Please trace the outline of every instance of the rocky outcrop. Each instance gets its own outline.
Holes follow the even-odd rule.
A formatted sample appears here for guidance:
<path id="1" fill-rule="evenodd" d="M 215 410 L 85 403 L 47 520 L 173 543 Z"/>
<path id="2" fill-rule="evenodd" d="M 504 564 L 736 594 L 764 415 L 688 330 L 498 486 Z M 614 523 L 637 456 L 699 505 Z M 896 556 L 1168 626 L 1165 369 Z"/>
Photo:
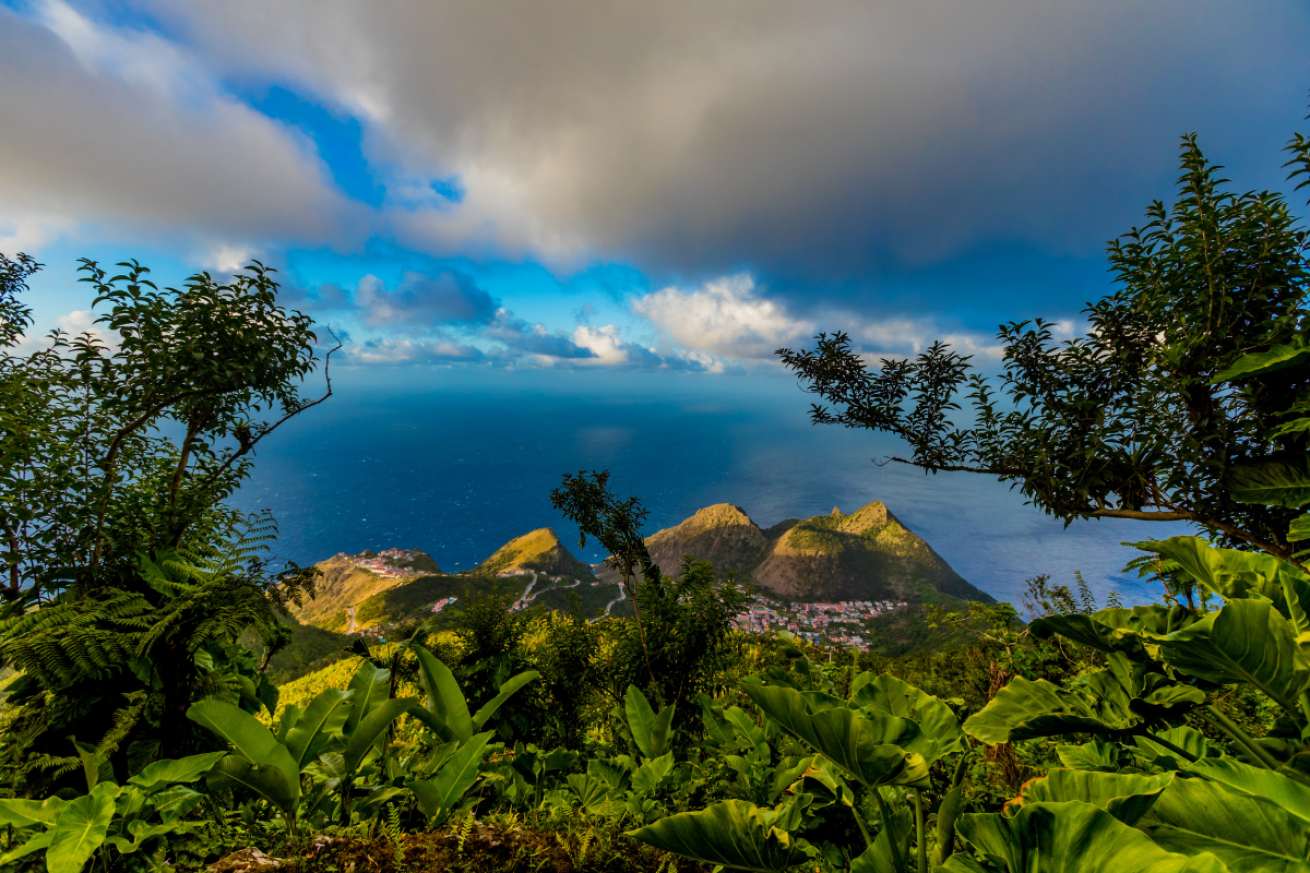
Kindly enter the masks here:
<path id="1" fill-rule="evenodd" d="M 573 557 L 551 528 L 542 528 L 516 538 L 503 546 L 472 572 L 476 574 L 489 575 L 522 570 L 552 575 L 563 575 L 578 578 L 591 579 L 593 575 L 589 566 Z"/>
<path id="2" fill-rule="evenodd" d="M 647 548 L 662 574 L 678 574 L 686 555 L 712 562 L 719 573 L 726 574 L 731 571 L 746 574 L 763 560 L 768 550 L 768 540 L 760 529 L 741 508 L 725 503 L 704 508 L 675 527 L 661 531 L 646 539 Z"/>
<path id="3" fill-rule="evenodd" d="M 677 573 L 685 555 L 711 561 L 722 575 L 735 569 L 742 580 L 789 598 L 804 600 L 931 600 L 939 596 L 988 601 L 990 597 L 964 580 L 921 538 L 907 528 L 878 500 L 848 515 L 835 508 L 830 514 L 801 520 L 789 519 L 762 531 L 738 506 L 719 504 L 703 509 L 677 526 L 658 532 L 647 539 L 647 547 L 663 573 Z"/>

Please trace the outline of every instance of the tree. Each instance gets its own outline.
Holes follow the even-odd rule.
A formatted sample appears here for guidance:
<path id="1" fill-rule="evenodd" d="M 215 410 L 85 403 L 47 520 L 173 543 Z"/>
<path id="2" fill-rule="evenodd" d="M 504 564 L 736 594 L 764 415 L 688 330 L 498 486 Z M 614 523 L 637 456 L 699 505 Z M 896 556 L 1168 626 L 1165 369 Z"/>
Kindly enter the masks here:
<path id="1" fill-rule="evenodd" d="M 931 472 L 964 471 L 989 475 L 1018 487 L 1031 504 L 1060 519 L 1101 518 L 1192 522 L 1223 542 L 1291 559 L 1288 532 L 1297 507 L 1310 501 L 1310 427 L 1303 422 L 1310 407 L 1310 265 L 1307 260 L 1310 233 L 1299 224 L 1280 194 L 1268 192 L 1230 193 L 1191 135 L 1183 137 L 1178 198 L 1170 210 L 1158 200 L 1147 209 L 1147 222 L 1108 244 L 1108 260 L 1119 285 L 1112 294 L 1086 307 L 1088 335 L 1056 343 L 1050 321 L 1015 321 L 999 327 L 1004 353 L 999 387 L 941 341 L 911 360 L 882 360 L 878 370 L 868 369 L 845 333 L 819 334 L 814 350 L 777 350 L 782 363 L 833 408 L 814 403 L 812 421 L 892 433 L 909 443 L 911 455 L 889 459 Z M 1307 176 L 1296 188 L 1310 184 L 1310 139 L 1298 134 L 1288 143 L 1290 179 Z M 1273 357 L 1279 364 L 1231 381 L 1254 361 Z M 973 410 L 972 424 L 957 425 L 962 390 Z"/>
<path id="2" fill-rule="evenodd" d="M 47 347 L 23 356 L 15 350 L 32 317 L 18 297 L 40 265 L 20 254 L 14 262 L 0 255 L 0 559 L 7 573 L 0 600 L 0 659 L 24 669 L 4 731 L 6 755 L 29 777 L 42 768 L 58 774 L 68 760 L 67 736 L 95 742 L 127 772 L 158 754 L 184 754 L 194 735 L 184 713 L 195 698 L 215 694 L 267 706 L 258 665 L 234 644 L 250 628 L 269 642 L 284 636 L 274 615 L 285 599 L 312 593 L 312 569 L 269 572 L 258 553 L 274 532 L 269 518 L 247 522 L 223 502 L 249 473 L 254 446 L 288 420 L 329 397 L 302 398 L 299 385 L 319 364 L 309 317 L 277 306 L 273 271 L 256 262 L 226 283 L 200 272 L 179 289 L 158 289 L 138 262 L 126 262 L 112 278 L 93 261 L 82 261 L 82 278 L 94 288 L 97 334 L 50 333 Z"/>
<path id="3" fill-rule="evenodd" d="M 621 501 L 608 488 L 609 470 L 588 474 L 581 470 L 576 476 L 564 473 L 562 485 L 551 493 L 551 504 L 580 529 L 579 549 L 585 548 L 587 535 L 591 535 L 610 553 L 605 562 L 620 572 L 623 586 L 632 601 L 644 658 L 651 683 L 656 681 L 640 610 L 635 583 L 638 572 L 653 591 L 658 591 L 661 581 L 660 571 L 647 550 L 640 528 L 649 514 L 635 495 Z"/>

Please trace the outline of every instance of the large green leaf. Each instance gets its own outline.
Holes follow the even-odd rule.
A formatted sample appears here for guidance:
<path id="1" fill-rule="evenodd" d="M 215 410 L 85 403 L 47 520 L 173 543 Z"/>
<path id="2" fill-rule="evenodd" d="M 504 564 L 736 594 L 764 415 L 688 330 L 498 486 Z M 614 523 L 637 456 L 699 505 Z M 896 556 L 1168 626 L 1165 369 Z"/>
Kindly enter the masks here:
<path id="1" fill-rule="evenodd" d="M 286 733 L 285 744 L 298 766 L 302 768 L 316 759 L 327 745 L 341 736 L 352 709 L 352 691 L 337 689 L 326 689 L 318 694 Z"/>
<path id="2" fill-rule="evenodd" d="M 676 814 L 629 833 L 632 838 L 656 848 L 707 864 L 762 873 L 781 873 L 791 866 L 794 853 L 793 841 L 787 832 L 774 827 L 772 812 L 740 800 L 729 800 L 709 807 L 699 812 Z"/>
<path id="3" fill-rule="evenodd" d="M 344 734 L 350 734 L 358 723 L 384 701 L 390 699 L 390 671 L 379 667 L 367 660 L 362 660 L 348 684 L 348 690 L 352 692 L 351 699 L 352 707 L 349 711 L 344 727 Z"/>
<path id="4" fill-rule="evenodd" d="M 221 787 L 242 787 L 256 792 L 278 808 L 290 819 L 294 818 L 298 806 L 300 793 L 299 768 L 286 747 L 277 742 L 272 732 L 251 715 L 235 705 L 211 698 L 193 704 L 188 711 L 188 717 L 210 730 L 231 744 L 237 752 L 218 761 L 209 772 L 209 783 Z"/>
<path id="5" fill-rule="evenodd" d="M 873 844 L 851 862 L 850 873 L 901 873 L 902 868 L 897 865 L 896 854 L 893 850 L 893 840 L 902 859 L 909 858 L 911 850 L 908 839 L 913 826 L 909 808 L 902 807 L 891 816 L 890 829 L 881 829 L 874 839 Z"/>
<path id="6" fill-rule="evenodd" d="M 426 709 L 432 718 L 419 717 L 421 721 L 434 729 L 443 740 L 466 742 L 473 736 L 474 728 L 465 697 L 449 668 L 424 647 L 415 645 L 414 650 L 418 658 L 420 671 L 420 681 L 426 696 Z"/>
<path id="7" fill-rule="evenodd" d="M 481 730 L 489 720 L 505 702 L 527 684 L 540 677 L 540 673 L 534 669 L 517 674 L 509 679 L 499 687 L 497 695 L 485 704 L 473 715 L 471 720 L 474 730 Z"/>
<path id="8" fill-rule="evenodd" d="M 129 783 L 140 787 L 147 792 L 151 792 L 170 784 L 193 782 L 211 769 L 226 753 L 221 751 L 190 756 L 181 759 L 156 761 L 145 768 L 138 774 L 129 779 Z"/>
<path id="9" fill-rule="evenodd" d="M 1108 608 L 1089 615 L 1075 614 L 1050 616 L 1034 620 L 1029 627 L 1034 636 L 1044 639 L 1056 634 L 1107 654 L 1121 652 L 1133 660 L 1158 659 L 1158 643 L 1163 636 L 1194 623 L 1197 617 L 1192 610 L 1179 606 L 1170 607 L 1152 605 L 1129 608 Z"/>
<path id="10" fill-rule="evenodd" d="M 1025 782 L 1017 806 L 1023 806 L 1031 803 L 1081 801 L 1103 809 L 1127 825 L 1135 825 L 1149 810 L 1175 777 L 1172 773 L 1148 776 L 1068 769 L 1051 770 L 1047 776 Z"/>
<path id="11" fill-rule="evenodd" d="M 101 783 L 89 794 L 74 799 L 63 809 L 57 818 L 46 854 L 46 865 L 49 873 L 80 873 L 87 862 L 104 841 L 115 812 L 115 798 L 119 789 L 110 783 Z"/>
<path id="12" fill-rule="evenodd" d="M 1306 821 L 1302 827 L 1310 827 L 1310 787 L 1281 774 L 1261 767 L 1254 767 L 1230 757 L 1218 758 L 1206 758 L 1186 765 L 1187 771 L 1218 783 L 1229 789 L 1274 803 L 1293 815 Z"/>
<path id="13" fill-rule="evenodd" d="M 348 732 L 342 753 L 347 771 L 353 773 L 360 765 L 364 759 L 384 737 L 391 723 L 417 706 L 419 702 L 414 698 L 401 698 L 382 701 L 375 707 Z"/>
<path id="14" fill-rule="evenodd" d="M 927 778 L 927 764 L 922 754 L 906 751 L 925 739 L 916 722 L 896 717 L 866 718 L 845 707 L 831 708 L 812 714 L 807 710 L 803 694 L 791 688 L 743 683 L 742 688 L 760 708 L 787 731 L 815 749 L 866 787 L 890 784 L 915 784 Z M 928 741 L 929 748 L 935 748 L 935 743 Z"/>
<path id="15" fill-rule="evenodd" d="M 1163 652 L 1166 663 L 1185 674 L 1219 684 L 1250 683 L 1264 692 L 1288 711 L 1297 714 L 1297 696 L 1310 685 L 1310 666 L 1297 643 L 1293 626 L 1268 603 L 1254 600 L 1232 600 L 1216 613 L 1209 614 L 1196 623 L 1169 636 L 1163 644 Z"/>
<path id="16" fill-rule="evenodd" d="M 300 792 L 299 777 L 289 779 L 284 769 L 272 766 L 255 765 L 243 757 L 230 755 L 216 763 L 208 775 L 209 785 L 220 788 L 242 788 L 252 791 L 267 800 L 289 817 L 293 817 L 297 810 Z"/>
<path id="17" fill-rule="evenodd" d="M 872 708 L 877 714 L 909 719 L 918 725 L 923 734 L 935 741 L 937 747 L 935 756 L 926 756 L 930 763 L 937 757 L 965 750 L 967 746 L 965 736 L 953 711 L 941 700 L 889 674 L 885 673 L 865 682 L 853 683 L 852 705 L 861 708 Z"/>
<path id="18" fill-rule="evenodd" d="M 1056 750 L 1057 756 L 1065 767 L 1084 770 L 1118 770 L 1118 744 L 1094 740 L 1088 743 L 1077 745 L 1057 745 Z"/>
<path id="19" fill-rule="evenodd" d="M 626 694 L 624 706 L 625 717 L 634 739 L 643 756 L 650 758 L 662 756 L 666 750 L 673 713 L 673 705 L 667 705 L 657 715 L 644 694 L 634 685 L 629 684 Z"/>
<path id="20" fill-rule="evenodd" d="M 716 745 L 726 745 L 732 743 L 735 738 L 735 732 L 723 709 L 714 703 L 714 699 L 701 692 L 698 698 L 701 706 L 702 714 L 702 720 L 706 733 Z"/>
<path id="21" fill-rule="evenodd" d="M 426 816 L 436 824 L 440 822 L 476 781 L 487 745 L 492 736 L 492 732 L 484 732 L 477 735 L 461 745 L 433 780 L 417 780 L 409 786 L 415 795 Z"/>
<path id="22" fill-rule="evenodd" d="M 1310 514 L 1298 517 L 1291 522 L 1289 527 L 1288 538 L 1288 542 L 1299 542 L 1310 539 Z"/>
<path id="23" fill-rule="evenodd" d="M 1239 502 L 1295 508 L 1303 506 L 1310 501 L 1310 456 L 1293 459 L 1268 459 L 1245 463 L 1227 469 L 1222 481 L 1233 498 Z"/>
<path id="24" fill-rule="evenodd" d="M 1019 740 L 1078 733 L 1116 735 L 1133 730 L 1141 721 L 1128 709 L 1128 701 L 1122 690 L 1107 685 L 1108 690 L 1116 692 L 1113 699 L 1099 699 L 1085 693 L 1063 689 L 1043 679 L 1033 681 L 1020 676 L 1010 680 L 983 709 L 966 720 L 963 726 L 965 732 L 985 743 L 993 745 Z"/>
<path id="25" fill-rule="evenodd" d="M 38 833 L 18 845 L 0 857 L 0 868 L 7 868 L 9 864 L 20 859 L 47 849 L 50 845 L 54 834 L 53 827 Z"/>
<path id="26" fill-rule="evenodd" d="M 970 814 L 962 816 L 956 830 L 996 868 L 1007 873 L 1218 873 L 1225 868 L 1212 856 L 1197 858 L 1171 852 L 1158 845 L 1142 832 L 1121 822 L 1104 810 L 1081 801 L 1024 805 L 1014 817 L 995 814 Z M 981 869 L 963 853 L 957 853 L 940 869 L 948 871 L 975 871 Z"/>
<path id="27" fill-rule="evenodd" d="M 1273 803 L 1206 779 L 1175 778 L 1139 825 L 1160 845 L 1170 850 L 1188 854 L 1210 852 L 1220 858 L 1233 873 L 1307 873 L 1310 869 L 1310 831 L 1305 820 Z"/>
<path id="28" fill-rule="evenodd" d="M 1264 374 L 1305 363 L 1310 360 L 1310 346 L 1298 337 L 1292 344 L 1276 344 L 1266 351 L 1249 353 L 1238 359 L 1227 369 L 1212 378 L 1211 384 L 1218 384 Z"/>
<path id="29" fill-rule="evenodd" d="M 14 798 L 0 800 L 0 825 L 11 825 L 17 828 L 22 828 L 37 825 L 51 826 L 68 801 L 57 797 L 50 797 L 40 801 Z"/>
<path id="30" fill-rule="evenodd" d="M 1298 634 L 1308 631 L 1305 615 L 1310 612 L 1310 578 L 1289 563 L 1265 554 L 1213 547 L 1197 537 L 1173 537 L 1163 541 L 1149 541 L 1132 544 L 1138 548 L 1160 554 L 1175 561 L 1189 574 L 1227 600 L 1245 599 L 1255 594 L 1274 603 L 1279 612 L 1296 626 Z"/>

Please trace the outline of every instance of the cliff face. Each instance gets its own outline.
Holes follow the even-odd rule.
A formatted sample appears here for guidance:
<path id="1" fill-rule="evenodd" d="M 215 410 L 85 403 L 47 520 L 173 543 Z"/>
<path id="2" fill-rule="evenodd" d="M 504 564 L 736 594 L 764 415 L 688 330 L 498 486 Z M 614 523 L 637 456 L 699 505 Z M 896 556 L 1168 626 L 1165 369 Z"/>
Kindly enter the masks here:
<path id="1" fill-rule="evenodd" d="M 503 546 L 472 572 L 476 574 L 489 575 L 517 570 L 525 570 L 551 575 L 564 575 L 591 580 L 593 575 L 589 567 L 572 556 L 551 528 L 542 528 L 516 538 Z"/>
<path id="2" fill-rule="evenodd" d="M 663 573 L 677 573 L 684 554 L 710 560 L 721 573 L 738 570 L 741 580 L 798 600 L 896 600 L 921 601 L 941 595 L 955 598 L 991 601 L 990 597 L 964 580 L 923 540 L 898 521 L 881 502 L 875 501 L 848 515 L 835 508 L 829 515 L 800 520 L 789 519 L 763 531 L 740 509 L 725 503 L 709 507 L 676 526 L 647 538 L 648 549 Z"/>

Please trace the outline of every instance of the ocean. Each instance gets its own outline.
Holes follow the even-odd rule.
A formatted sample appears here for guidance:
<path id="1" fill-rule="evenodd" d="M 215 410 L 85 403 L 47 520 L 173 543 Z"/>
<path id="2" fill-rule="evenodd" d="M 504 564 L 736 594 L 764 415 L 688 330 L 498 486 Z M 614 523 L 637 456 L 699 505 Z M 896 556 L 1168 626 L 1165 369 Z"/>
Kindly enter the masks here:
<path id="1" fill-rule="evenodd" d="M 1046 572 L 1054 583 L 1071 583 L 1079 570 L 1100 599 L 1117 590 L 1127 605 L 1158 600 L 1160 590 L 1120 571 L 1137 552 L 1119 543 L 1190 532 L 1185 525 L 1103 519 L 1065 524 L 1025 505 L 1020 494 L 987 477 L 963 473 L 928 475 L 902 464 L 874 462 L 899 450 L 896 440 L 864 431 L 812 425 L 806 413 L 813 398 L 783 376 L 698 376 L 663 373 L 473 372 L 450 369 L 421 372 L 348 370 L 334 374 L 334 397 L 283 426 L 257 448 L 255 472 L 234 498 L 243 510 L 271 509 L 280 526 L 276 557 L 306 565 L 338 553 L 396 547 L 426 550 L 448 571 L 472 568 L 513 537 L 541 527 L 553 527 L 576 556 L 593 563 L 604 556 L 592 539 L 579 549 L 577 532 L 552 507 L 548 496 L 566 472 L 609 469 L 613 487 L 639 497 L 650 512 L 647 533 L 675 525 L 707 504 L 735 503 L 763 528 L 790 517 L 852 511 L 880 499 L 904 524 L 924 538 L 961 576 L 999 599 L 1017 603 L 1025 579 Z"/>

